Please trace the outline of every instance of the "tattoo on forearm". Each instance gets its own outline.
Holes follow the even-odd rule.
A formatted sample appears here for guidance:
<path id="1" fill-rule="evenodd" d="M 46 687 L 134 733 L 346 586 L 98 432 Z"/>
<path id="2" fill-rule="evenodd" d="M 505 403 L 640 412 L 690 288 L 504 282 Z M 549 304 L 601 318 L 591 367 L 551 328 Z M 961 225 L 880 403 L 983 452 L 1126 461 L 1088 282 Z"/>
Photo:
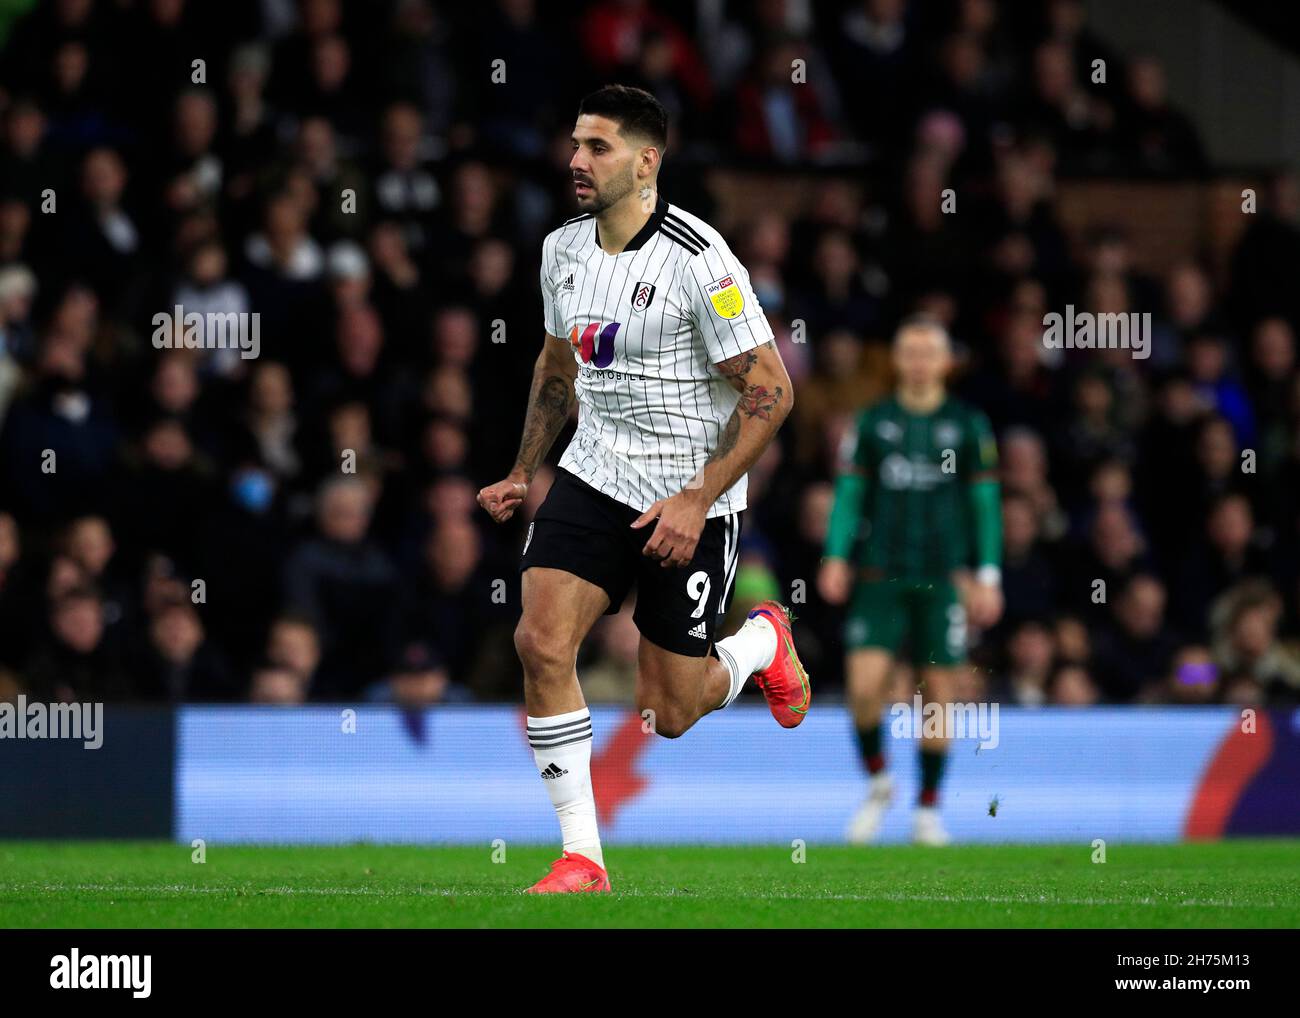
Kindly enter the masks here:
<path id="1" fill-rule="evenodd" d="M 750 381 L 747 377 L 759 360 L 762 346 L 717 364 L 719 371 L 740 394 L 740 399 L 719 436 L 717 445 L 706 461 L 705 466 L 725 459 L 738 448 L 745 420 L 757 418 L 771 424 L 770 428 L 760 426 L 751 436 L 760 442 L 749 441 L 746 448 L 720 469 L 731 476 L 725 477 L 713 476 L 712 483 L 718 491 L 710 490 L 709 494 L 720 492 L 736 481 L 760 454 L 789 410 L 789 398 L 781 385 L 770 386 Z M 704 487 L 704 466 L 687 487 Z M 770 382 L 767 372 L 759 372 L 759 376 Z"/>
<path id="2" fill-rule="evenodd" d="M 556 374 L 539 379 L 534 383 L 529 402 L 524 429 L 515 466 L 522 468 L 531 479 L 567 420 L 573 397 L 572 382 Z"/>
<path id="3" fill-rule="evenodd" d="M 725 457 L 736 445 L 741 429 L 740 409 L 738 407 L 729 418 L 719 438 L 718 444 L 708 458 L 708 462 L 719 460 Z"/>

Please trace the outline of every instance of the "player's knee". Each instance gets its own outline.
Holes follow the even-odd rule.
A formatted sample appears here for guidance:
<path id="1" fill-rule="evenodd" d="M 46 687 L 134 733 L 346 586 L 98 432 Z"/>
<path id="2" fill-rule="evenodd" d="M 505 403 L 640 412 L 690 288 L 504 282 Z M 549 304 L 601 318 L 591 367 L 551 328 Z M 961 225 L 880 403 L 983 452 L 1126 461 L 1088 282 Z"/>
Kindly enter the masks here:
<path id="1" fill-rule="evenodd" d="M 514 633 L 514 646 L 527 675 L 532 678 L 546 678 L 552 675 L 567 674 L 573 663 L 573 655 L 564 638 L 525 618 L 520 621 Z"/>

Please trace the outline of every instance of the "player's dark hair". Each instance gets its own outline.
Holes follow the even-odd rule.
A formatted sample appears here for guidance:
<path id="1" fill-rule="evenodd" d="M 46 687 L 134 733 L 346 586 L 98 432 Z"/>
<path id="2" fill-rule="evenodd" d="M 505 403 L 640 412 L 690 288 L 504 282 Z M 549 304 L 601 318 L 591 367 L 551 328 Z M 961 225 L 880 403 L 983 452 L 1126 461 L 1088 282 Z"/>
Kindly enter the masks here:
<path id="1" fill-rule="evenodd" d="M 588 95 L 581 102 L 578 115 L 592 115 L 605 117 L 620 123 L 620 134 L 626 136 L 633 135 L 647 139 L 662 153 L 667 141 L 667 112 L 661 103 L 650 93 L 642 89 L 623 85 L 607 85 Z"/>
<path id="2" fill-rule="evenodd" d="M 951 345 L 951 336 L 947 327 L 940 318 L 929 312 L 922 311 L 909 314 L 900 321 L 894 333 L 894 341 L 896 342 L 899 336 L 905 332 L 914 329 L 924 329 L 937 331 L 947 338 Z"/>

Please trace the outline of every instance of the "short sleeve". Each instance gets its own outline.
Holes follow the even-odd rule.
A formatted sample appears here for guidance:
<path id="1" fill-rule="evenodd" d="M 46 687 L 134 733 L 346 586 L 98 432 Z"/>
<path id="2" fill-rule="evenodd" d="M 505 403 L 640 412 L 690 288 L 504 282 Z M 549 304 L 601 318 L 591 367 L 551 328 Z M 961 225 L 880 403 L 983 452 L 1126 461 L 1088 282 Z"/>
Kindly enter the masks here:
<path id="1" fill-rule="evenodd" d="M 555 283 L 552 277 L 553 273 L 554 243 L 544 241 L 540 270 L 540 285 L 543 307 L 543 323 L 545 332 L 557 338 L 565 338 L 562 320 L 556 305 Z"/>
<path id="2" fill-rule="evenodd" d="M 717 364 L 772 340 L 773 333 L 752 288 L 748 273 L 720 237 L 699 254 L 690 257 L 683 283 L 683 302 L 690 311 L 706 349 L 710 363 Z"/>

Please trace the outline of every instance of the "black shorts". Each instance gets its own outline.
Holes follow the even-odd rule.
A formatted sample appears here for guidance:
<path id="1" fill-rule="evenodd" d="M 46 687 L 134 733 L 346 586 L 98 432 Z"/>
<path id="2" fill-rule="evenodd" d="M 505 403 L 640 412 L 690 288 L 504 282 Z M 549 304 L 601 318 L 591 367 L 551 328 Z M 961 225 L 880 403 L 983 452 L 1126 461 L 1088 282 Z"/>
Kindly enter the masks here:
<path id="1" fill-rule="evenodd" d="M 691 562 L 687 566 L 666 568 L 641 552 L 656 527 L 654 522 L 636 530 L 630 526 L 642 513 L 601 492 L 565 470 L 558 470 L 554 483 L 529 527 L 520 566 L 521 572 L 535 566 L 564 570 L 604 589 L 611 602 L 605 614 L 616 614 L 634 582 L 638 593 L 633 619 L 642 635 L 664 649 L 687 656 L 704 657 L 709 651 L 719 619 L 726 611 L 738 561 L 739 512 L 707 519 Z"/>

